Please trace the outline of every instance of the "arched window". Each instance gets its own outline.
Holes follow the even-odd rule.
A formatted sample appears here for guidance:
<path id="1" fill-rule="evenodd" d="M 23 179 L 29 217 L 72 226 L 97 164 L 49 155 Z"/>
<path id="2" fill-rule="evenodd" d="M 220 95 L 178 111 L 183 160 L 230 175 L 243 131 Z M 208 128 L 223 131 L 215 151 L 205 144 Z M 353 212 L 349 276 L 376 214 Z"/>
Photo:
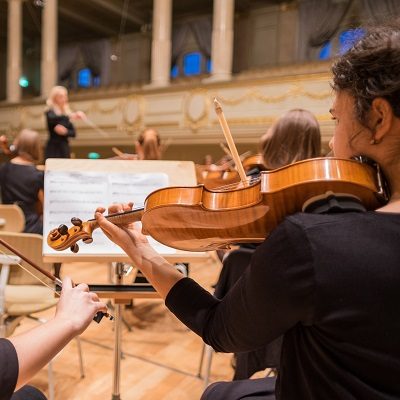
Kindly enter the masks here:
<path id="1" fill-rule="evenodd" d="M 361 28 L 350 28 L 342 31 L 336 36 L 332 39 L 325 43 L 320 50 L 318 54 L 318 59 L 322 60 L 326 60 L 337 54 L 341 55 L 348 51 L 354 44 L 356 42 L 364 36 L 365 30 Z"/>
<path id="2" fill-rule="evenodd" d="M 83 68 L 78 71 L 77 76 L 77 86 L 83 88 L 96 87 L 100 86 L 101 82 L 101 79 L 99 75 L 94 76 L 90 68 Z"/>
<path id="3" fill-rule="evenodd" d="M 78 87 L 82 87 L 87 88 L 92 86 L 92 74 L 90 69 L 88 68 L 84 68 L 78 71 L 78 80 L 77 78 Z"/>
<path id="4" fill-rule="evenodd" d="M 353 45 L 356 42 L 360 39 L 365 35 L 365 30 L 361 28 L 356 28 L 354 29 L 348 29 L 341 32 L 339 36 L 339 54 L 343 54 L 349 50 Z"/>
<path id="5" fill-rule="evenodd" d="M 183 58 L 183 72 L 185 76 L 198 75 L 201 73 L 202 56 L 200 52 L 191 52 L 186 54 L 185 54 Z"/>
<path id="6" fill-rule="evenodd" d="M 179 69 L 178 65 L 174 64 L 176 65 L 172 66 L 171 71 L 171 78 L 177 78 L 179 74 Z"/>
<path id="7" fill-rule="evenodd" d="M 321 60 L 328 60 L 331 56 L 332 49 L 332 45 L 331 41 L 329 41 L 324 44 L 319 53 L 318 58 Z"/>

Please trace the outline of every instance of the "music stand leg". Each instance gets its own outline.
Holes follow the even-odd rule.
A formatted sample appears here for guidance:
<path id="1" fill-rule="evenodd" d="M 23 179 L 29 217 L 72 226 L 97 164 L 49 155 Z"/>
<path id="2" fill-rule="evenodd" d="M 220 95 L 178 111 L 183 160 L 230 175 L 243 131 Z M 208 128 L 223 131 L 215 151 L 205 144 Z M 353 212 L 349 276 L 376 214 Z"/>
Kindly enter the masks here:
<path id="1" fill-rule="evenodd" d="M 112 400 L 120 400 L 120 382 L 121 360 L 121 329 L 122 305 L 117 300 L 115 301 L 114 316 L 115 330 L 114 335 L 115 333 L 114 362 L 113 389 Z M 115 270 L 117 284 L 122 284 L 123 268 L 123 263 L 117 263 Z"/>

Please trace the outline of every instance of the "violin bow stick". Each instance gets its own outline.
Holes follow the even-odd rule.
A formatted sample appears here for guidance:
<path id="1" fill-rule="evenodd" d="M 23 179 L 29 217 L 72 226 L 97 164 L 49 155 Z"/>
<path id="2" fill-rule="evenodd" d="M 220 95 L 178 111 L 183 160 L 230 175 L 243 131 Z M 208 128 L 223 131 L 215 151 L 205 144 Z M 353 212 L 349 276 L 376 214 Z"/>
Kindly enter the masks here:
<path id="1" fill-rule="evenodd" d="M 44 275 L 52 281 L 62 289 L 62 281 L 47 271 L 40 267 L 35 263 L 26 257 L 20 252 L 4 240 L 0 238 L 0 244 L 9 250 L 14 254 L 19 257 L 35 269 Z M 60 297 L 60 293 L 43 281 L 19 263 L 17 265 L 27 272 L 44 285 L 53 291 Z M 105 313 L 100 311 L 94 316 L 93 320 L 99 323 L 103 317 L 106 317 L 113 321 L 114 317 L 108 313 Z M 0 250 L 0 252 L 7 256 L 7 255 L 4 251 Z M 15 264 L 14 260 L 11 264 Z"/>
<path id="2" fill-rule="evenodd" d="M 219 143 L 221 148 L 225 153 L 227 155 L 232 158 L 233 158 L 231 153 L 229 149 L 225 144 L 221 142 L 222 143 Z"/>
<path id="3" fill-rule="evenodd" d="M 83 117 L 82 119 L 86 124 L 93 128 L 96 132 L 100 133 L 103 137 L 109 137 L 109 134 L 100 128 L 94 123 L 85 115 L 84 119 Z"/>
<path id="4" fill-rule="evenodd" d="M 116 147 L 112 147 L 112 151 L 115 152 L 113 153 L 120 157 L 124 156 L 124 154 L 121 150 Z"/>
<path id="5" fill-rule="evenodd" d="M 236 147 L 234 143 L 233 138 L 226 120 L 224 115 L 220 104 L 216 98 L 214 98 L 214 104 L 216 112 L 228 146 L 233 159 L 236 165 L 236 167 L 243 185 L 247 187 L 247 180 L 245 172 L 241 161 Z"/>

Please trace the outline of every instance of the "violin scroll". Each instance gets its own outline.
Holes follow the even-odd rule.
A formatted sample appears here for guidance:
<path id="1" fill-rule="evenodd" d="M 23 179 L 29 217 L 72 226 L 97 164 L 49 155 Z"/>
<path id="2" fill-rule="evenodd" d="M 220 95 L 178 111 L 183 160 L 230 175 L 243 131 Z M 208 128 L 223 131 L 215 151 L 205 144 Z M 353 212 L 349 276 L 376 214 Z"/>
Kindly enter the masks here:
<path id="1" fill-rule="evenodd" d="M 99 227 L 95 218 L 84 222 L 80 219 L 76 217 L 71 218 L 72 227 L 70 228 L 63 224 L 49 232 L 47 239 L 47 244 L 52 248 L 59 251 L 69 248 L 72 252 L 76 253 L 79 251 L 79 247 L 77 243 L 81 239 L 85 244 L 89 244 L 93 242 L 92 232 Z M 143 206 L 130 211 L 107 215 L 106 218 L 111 222 L 117 225 L 122 225 L 140 221 L 144 211 Z"/>
<path id="2" fill-rule="evenodd" d="M 77 242 L 82 239 L 85 243 L 89 243 L 93 242 L 92 233 L 95 227 L 93 221 L 82 222 L 79 218 L 73 217 L 70 221 L 74 225 L 70 228 L 63 224 L 56 228 L 51 230 L 47 238 L 47 244 L 52 248 L 56 250 L 64 250 L 70 248 L 72 252 L 76 253 L 80 250 Z"/>

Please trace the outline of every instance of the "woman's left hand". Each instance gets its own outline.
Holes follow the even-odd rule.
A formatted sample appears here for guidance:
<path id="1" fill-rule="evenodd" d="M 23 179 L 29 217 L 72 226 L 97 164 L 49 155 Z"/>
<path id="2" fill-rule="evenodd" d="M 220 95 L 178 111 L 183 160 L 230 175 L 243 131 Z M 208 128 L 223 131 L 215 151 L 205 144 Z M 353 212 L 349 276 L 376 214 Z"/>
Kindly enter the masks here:
<path id="1" fill-rule="evenodd" d="M 134 224 L 120 225 L 116 225 L 106 219 L 103 215 L 105 209 L 101 207 L 96 208 L 95 217 L 100 227 L 108 238 L 124 250 L 133 260 L 137 265 L 141 264 L 144 253 L 150 253 L 154 252 L 145 235 L 142 234 L 139 228 L 135 227 Z M 113 204 L 108 209 L 108 214 L 114 214 L 129 211 L 132 209 L 133 203 L 127 204 Z"/>

